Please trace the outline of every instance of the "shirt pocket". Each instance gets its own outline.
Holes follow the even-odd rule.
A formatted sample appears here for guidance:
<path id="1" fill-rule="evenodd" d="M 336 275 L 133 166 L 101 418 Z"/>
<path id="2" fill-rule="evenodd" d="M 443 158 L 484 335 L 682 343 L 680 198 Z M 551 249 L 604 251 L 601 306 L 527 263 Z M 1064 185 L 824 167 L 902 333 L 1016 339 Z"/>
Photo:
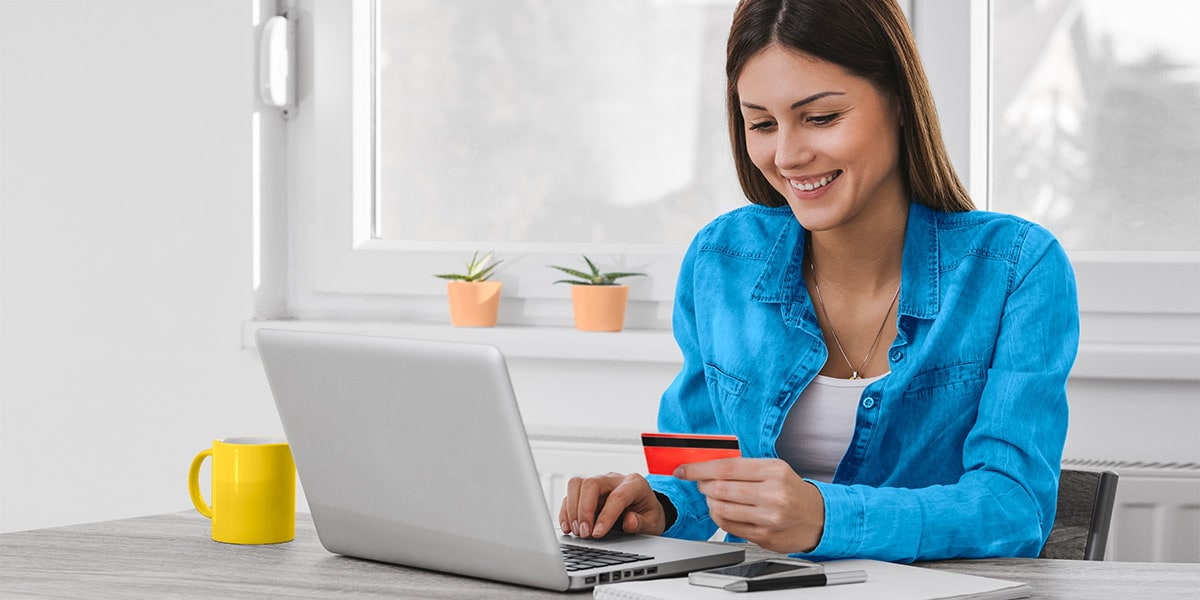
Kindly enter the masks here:
<path id="1" fill-rule="evenodd" d="M 746 412 L 741 405 L 743 392 L 748 388 L 745 378 L 734 374 L 712 363 L 705 363 L 705 375 L 712 407 L 712 413 L 716 418 L 716 429 L 713 433 L 740 435 L 742 422 L 746 420 Z"/>
<path id="2" fill-rule="evenodd" d="M 705 376 L 711 397 L 720 402 L 736 401 L 741 395 L 746 385 L 746 379 L 733 374 L 712 363 L 705 363 Z"/>
<path id="3" fill-rule="evenodd" d="M 947 365 L 939 365 L 924 369 L 915 375 L 905 391 L 904 396 L 910 399 L 926 399 L 947 394 L 960 398 L 977 402 L 986 379 L 986 366 L 981 360 Z"/>
<path id="4" fill-rule="evenodd" d="M 983 362 L 966 362 L 957 364 L 930 366 L 916 374 L 903 393 L 903 399 L 897 409 L 888 412 L 886 423 L 882 424 L 878 448 L 896 471 L 904 471 L 905 487 L 925 487 L 930 485 L 954 483 L 963 474 L 962 457 L 965 440 L 976 423 L 987 372 Z"/>

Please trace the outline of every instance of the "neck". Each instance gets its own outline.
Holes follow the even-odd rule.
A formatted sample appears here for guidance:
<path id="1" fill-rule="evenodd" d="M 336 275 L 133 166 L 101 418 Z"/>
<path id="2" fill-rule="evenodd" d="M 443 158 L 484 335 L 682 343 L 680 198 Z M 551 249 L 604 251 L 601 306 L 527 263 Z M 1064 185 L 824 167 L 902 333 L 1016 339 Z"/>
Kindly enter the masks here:
<path id="1" fill-rule="evenodd" d="M 907 218 L 907 209 L 901 214 L 875 219 L 870 223 L 859 226 L 849 225 L 837 229 L 810 233 L 806 262 L 811 262 L 818 273 L 822 286 L 835 287 L 865 293 L 893 291 L 899 283 Z"/>

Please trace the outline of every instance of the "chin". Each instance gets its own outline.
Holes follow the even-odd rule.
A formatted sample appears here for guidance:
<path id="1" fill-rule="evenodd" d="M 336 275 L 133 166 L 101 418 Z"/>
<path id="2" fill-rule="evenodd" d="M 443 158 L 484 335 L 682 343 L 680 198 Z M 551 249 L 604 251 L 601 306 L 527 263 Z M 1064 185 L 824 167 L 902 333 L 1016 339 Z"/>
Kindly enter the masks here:
<path id="1" fill-rule="evenodd" d="M 842 215 L 829 214 L 829 211 L 816 209 L 812 207 L 797 206 L 794 200 L 789 200 L 788 204 L 794 216 L 804 229 L 813 232 L 817 232 L 832 229 L 843 223 Z"/>

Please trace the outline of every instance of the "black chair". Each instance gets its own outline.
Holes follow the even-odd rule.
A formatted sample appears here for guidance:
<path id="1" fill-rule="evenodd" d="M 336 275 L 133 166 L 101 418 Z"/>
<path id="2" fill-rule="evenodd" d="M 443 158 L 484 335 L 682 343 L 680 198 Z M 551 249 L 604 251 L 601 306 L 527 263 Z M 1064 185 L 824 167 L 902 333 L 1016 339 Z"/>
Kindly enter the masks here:
<path id="1" fill-rule="evenodd" d="M 1087 471 L 1063 469 L 1060 476 L 1056 517 L 1048 539 L 1039 556 L 1043 558 L 1086 560 L 1103 560 L 1114 504 L 1118 474 L 1112 471 Z"/>

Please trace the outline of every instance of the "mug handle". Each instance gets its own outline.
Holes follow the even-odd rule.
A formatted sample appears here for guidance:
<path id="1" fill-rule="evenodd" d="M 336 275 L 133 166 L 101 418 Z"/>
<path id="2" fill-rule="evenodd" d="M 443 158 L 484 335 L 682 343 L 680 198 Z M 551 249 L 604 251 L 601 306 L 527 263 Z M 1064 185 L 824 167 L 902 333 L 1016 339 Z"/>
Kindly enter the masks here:
<path id="1" fill-rule="evenodd" d="M 213 449 L 209 448 L 196 455 L 191 464 L 189 472 L 188 486 L 192 502 L 197 510 L 204 516 L 211 519 L 213 516 L 212 507 L 207 504 L 200 491 L 199 484 L 199 473 L 201 465 L 206 457 L 211 457 Z"/>

